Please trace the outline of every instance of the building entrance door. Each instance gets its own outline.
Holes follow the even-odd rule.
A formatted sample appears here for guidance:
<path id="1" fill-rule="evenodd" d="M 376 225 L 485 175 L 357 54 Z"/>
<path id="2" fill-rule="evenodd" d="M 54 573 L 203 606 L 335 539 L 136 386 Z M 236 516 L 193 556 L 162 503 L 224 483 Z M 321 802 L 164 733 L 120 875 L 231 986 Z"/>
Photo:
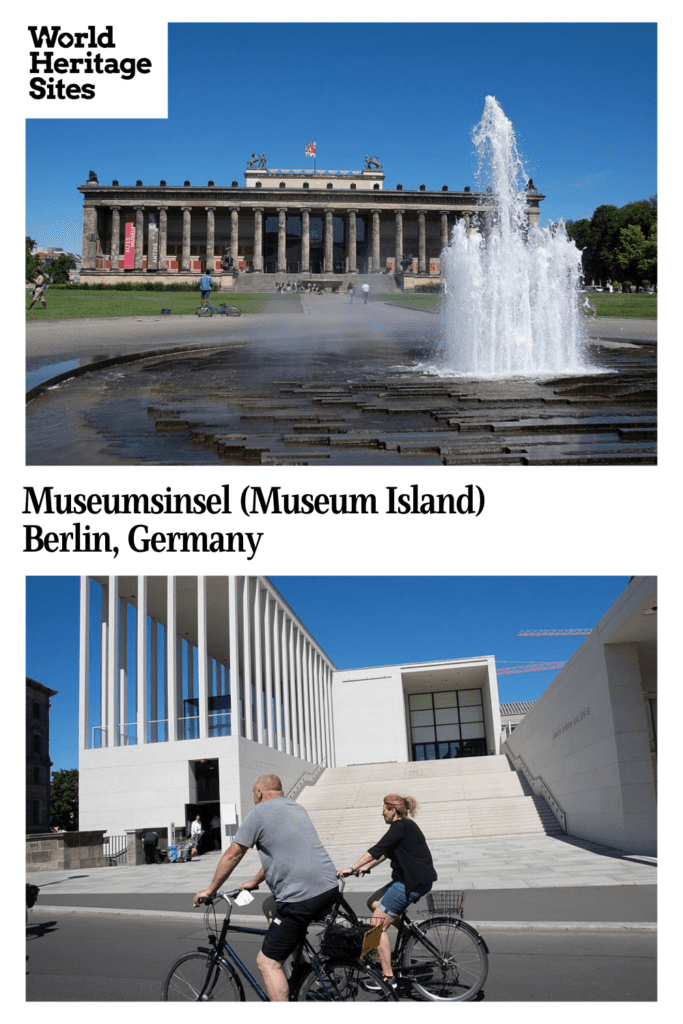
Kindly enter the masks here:
<path id="1" fill-rule="evenodd" d="M 430 760 L 469 756 L 482 756 L 486 754 L 486 737 L 482 693 L 481 689 L 468 689 L 409 694 L 409 703 L 412 753 L 414 761 Z"/>

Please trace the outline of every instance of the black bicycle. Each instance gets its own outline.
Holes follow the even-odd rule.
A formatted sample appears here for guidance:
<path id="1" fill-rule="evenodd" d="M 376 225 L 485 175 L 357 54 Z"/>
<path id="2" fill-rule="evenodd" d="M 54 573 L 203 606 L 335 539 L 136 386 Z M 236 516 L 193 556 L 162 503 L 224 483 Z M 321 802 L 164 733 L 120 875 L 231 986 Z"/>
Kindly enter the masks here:
<path id="1" fill-rule="evenodd" d="M 399 997 L 416 994 L 429 1001 L 470 1001 L 475 999 L 483 987 L 488 973 L 488 948 L 486 942 L 476 929 L 462 919 L 465 893 L 461 891 L 438 891 L 427 894 L 428 916 L 418 923 L 409 919 L 405 911 L 395 923 L 399 933 L 392 954 L 392 967 L 397 983 Z M 339 911 L 340 918 L 346 921 L 349 927 L 356 927 L 358 920 L 354 912 L 348 913 L 348 905 L 345 900 Z"/>
<path id="2" fill-rule="evenodd" d="M 215 307 L 208 303 L 205 305 L 201 305 L 195 309 L 196 315 L 202 317 L 211 317 L 216 313 L 223 316 L 231 316 L 236 317 L 241 316 L 241 310 L 236 306 L 223 303 L 219 307 Z"/>
<path id="3" fill-rule="evenodd" d="M 397 1000 L 396 992 L 382 981 L 364 960 L 379 944 L 382 928 L 359 920 L 344 899 L 342 882 L 335 910 L 321 923 L 320 948 L 316 949 L 307 934 L 294 953 L 288 975 L 291 1001 L 351 1001 L 372 1002 Z M 161 997 L 162 1001 L 246 1001 L 243 977 L 261 1001 L 270 1001 L 266 994 L 227 939 L 228 933 L 265 936 L 267 930 L 230 925 L 233 904 L 243 905 L 250 901 L 248 890 L 236 889 L 229 892 L 218 892 L 214 899 L 199 899 L 207 905 L 204 916 L 209 945 L 181 956 L 170 968 L 163 983 Z M 218 937 L 215 905 L 222 899 L 227 903 L 227 909 Z M 340 913 L 345 915 L 342 927 L 336 924 Z M 349 924 L 348 914 L 353 914 L 354 922 Z"/>

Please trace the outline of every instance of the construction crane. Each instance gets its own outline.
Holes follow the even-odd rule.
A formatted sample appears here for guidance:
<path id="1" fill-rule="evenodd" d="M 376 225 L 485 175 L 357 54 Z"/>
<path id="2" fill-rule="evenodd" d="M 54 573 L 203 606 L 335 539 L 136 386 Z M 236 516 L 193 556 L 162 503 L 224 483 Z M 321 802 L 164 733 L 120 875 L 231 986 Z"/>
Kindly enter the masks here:
<path id="1" fill-rule="evenodd" d="M 502 675 L 526 673 L 531 672 L 551 670 L 557 670 L 564 667 L 565 662 L 539 662 L 520 665 L 496 667 L 497 675 Z"/>
<path id="2" fill-rule="evenodd" d="M 592 631 L 592 629 L 553 629 L 551 630 L 525 630 L 518 633 L 517 637 L 537 637 L 542 636 L 555 637 L 578 636 L 588 636 Z"/>

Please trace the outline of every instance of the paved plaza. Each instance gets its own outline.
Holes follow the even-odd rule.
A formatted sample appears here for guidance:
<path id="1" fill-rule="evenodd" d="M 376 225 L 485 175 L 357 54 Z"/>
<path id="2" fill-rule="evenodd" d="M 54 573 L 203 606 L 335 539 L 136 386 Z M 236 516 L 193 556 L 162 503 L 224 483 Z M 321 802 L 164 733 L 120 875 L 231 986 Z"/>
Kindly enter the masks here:
<path id="1" fill-rule="evenodd" d="M 350 303 L 345 295 L 303 295 L 288 303 L 269 303 L 264 313 L 236 318 L 147 317 L 104 320 L 30 321 L 27 336 L 27 463 L 46 465 L 208 465 L 469 465 L 650 464 L 656 461 L 656 320 L 588 320 L 590 370 L 585 373 L 533 378 L 475 380 L 446 374 L 439 369 L 440 316 L 382 301 Z"/>
<path id="2" fill-rule="evenodd" d="M 439 878 L 436 889 L 467 889 L 465 917 L 487 930 L 655 930 L 657 858 L 630 855 L 575 838 L 539 837 L 453 842 L 439 841 L 430 844 Z M 210 882 L 220 854 L 213 852 L 193 859 L 190 863 L 128 866 L 83 870 L 31 872 L 29 880 L 41 887 L 39 904 L 42 913 L 52 906 L 64 912 L 67 907 L 99 913 L 193 914 L 189 896 Z M 389 879 L 387 868 L 375 870 L 369 878 L 348 879 L 346 891 L 361 911 L 366 894 Z M 259 865 L 257 853 L 249 851 L 230 879 L 236 885 L 252 877 Z M 338 868 L 348 864 L 362 852 L 359 848 L 337 847 L 328 850 Z M 255 916 L 239 912 L 242 919 Z M 260 907 L 261 893 L 254 907 Z"/>

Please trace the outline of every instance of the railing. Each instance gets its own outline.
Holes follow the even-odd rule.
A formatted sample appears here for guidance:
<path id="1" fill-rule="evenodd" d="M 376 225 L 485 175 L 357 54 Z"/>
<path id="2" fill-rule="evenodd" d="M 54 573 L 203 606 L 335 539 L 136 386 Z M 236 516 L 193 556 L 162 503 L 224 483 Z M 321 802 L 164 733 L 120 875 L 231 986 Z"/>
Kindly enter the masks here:
<path id="1" fill-rule="evenodd" d="M 304 773 L 286 795 L 293 800 L 296 795 L 304 785 L 308 785 L 313 784 L 318 777 L 326 767 L 327 758 L 325 757 L 317 766 L 313 773 Z"/>
<path id="2" fill-rule="evenodd" d="M 514 754 L 506 742 L 503 746 L 504 751 L 515 771 L 521 770 L 535 794 L 542 795 L 562 828 L 563 832 L 567 835 L 567 818 L 566 813 L 556 799 L 542 776 L 533 774 L 521 755 Z"/>
<path id="3" fill-rule="evenodd" d="M 104 854 L 109 860 L 110 865 L 115 866 L 121 864 L 127 864 L 127 838 L 124 834 L 117 836 L 105 836 L 103 840 L 103 850 Z"/>

